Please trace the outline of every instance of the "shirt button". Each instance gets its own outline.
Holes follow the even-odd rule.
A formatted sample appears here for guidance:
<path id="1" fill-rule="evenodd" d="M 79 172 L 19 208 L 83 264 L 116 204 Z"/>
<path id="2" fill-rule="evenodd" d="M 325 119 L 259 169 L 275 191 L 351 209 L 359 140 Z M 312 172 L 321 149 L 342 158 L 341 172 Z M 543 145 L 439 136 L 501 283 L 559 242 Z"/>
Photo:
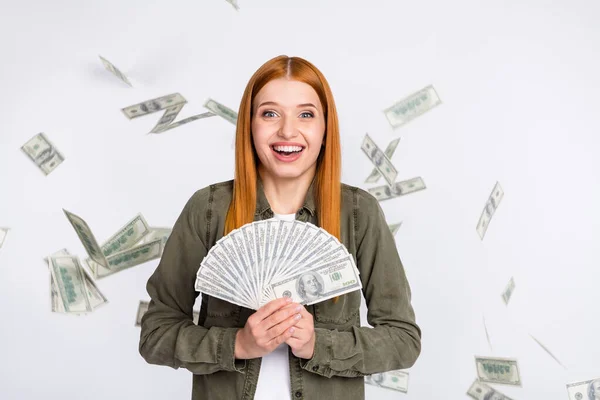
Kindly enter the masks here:
<path id="1" fill-rule="evenodd" d="M 304 209 L 300 209 L 299 212 L 300 215 L 303 215 L 304 213 Z"/>
<path id="2" fill-rule="evenodd" d="M 318 366 L 313 366 L 312 371 L 317 372 L 318 370 Z"/>
<path id="3" fill-rule="evenodd" d="M 297 391 L 296 393 L 295 391 L 295 396 L 298 398 L 302 397 L 302 393 L 301 391 Z"/>

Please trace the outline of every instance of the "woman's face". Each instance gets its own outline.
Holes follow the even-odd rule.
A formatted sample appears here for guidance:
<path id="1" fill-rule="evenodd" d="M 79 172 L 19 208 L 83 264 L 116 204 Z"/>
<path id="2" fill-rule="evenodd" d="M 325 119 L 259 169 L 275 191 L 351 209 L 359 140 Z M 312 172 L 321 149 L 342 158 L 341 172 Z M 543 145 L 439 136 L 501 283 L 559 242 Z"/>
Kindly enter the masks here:
<path id="1" fill-rule="evenodd" d="M 269 81 L 256 95 L 253 102 L 253 114 L 251 126 L 253 142 L 260 161 L 259 171 L 274 178 L 295 179 L 307 174 L 314 175 L 316 168 L 316 161 L 321 150 L 325 131 L 325 120 L 322 106 L 315 90 L 307 83 L 282 78 Z"/>

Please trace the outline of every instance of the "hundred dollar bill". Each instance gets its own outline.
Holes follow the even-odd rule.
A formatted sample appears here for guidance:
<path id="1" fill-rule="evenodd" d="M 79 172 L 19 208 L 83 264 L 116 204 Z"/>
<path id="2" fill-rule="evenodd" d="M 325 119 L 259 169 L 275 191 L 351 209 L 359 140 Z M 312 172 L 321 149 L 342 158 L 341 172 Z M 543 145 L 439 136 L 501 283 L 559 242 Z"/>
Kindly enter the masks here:
<path id="1" fill-rule="evenodd" d="M 40 133 L 34 136 L 21 147 L 22 151 L 31 159 L 46 176 L 50 174 L 55 169 L 65 160 L 64 156 L 59 152 L 45 135 L 44 133 Z"/>
<path id="2" fill-rule="evenodd" d="M 225 119 L 235 125 L 237 124 L 237 117 L 238 117 L 237 113 L 233 110 L 214 100 L 209 98 L 205 103 L 204 107 L 208 109 L 215 114 Z"/>
<path id="3" fill-rule="evenodd" d="M 141 264 L 154 259 L 159 258 L 162 253 L 162 239 L 158 238 L 153 241 L 124 250 L 107 258 L 110 267 L 106 268 L 89 258 L 85 260 L 95 279 L 99 279 Z"/>
<path id="4" fill-rule="evenodd" d="M 122 111 L 128 119 L 132 119 L 160 111 L 179 104 L 184 104 L 188 102 L 180 93 L 174 93 L 149 100 L 130 106 L 123 108 Z"/>
<path id="5" fill-rule="evenodd" d="M 402 224 L 402 222 L 394 224 L 388 224 L 388 226 L 393 236 L 395 236 Z"/>
<path id="6" fill-rule="evenodd" d="M 402 181 L 396 182 L 390 186 L 386 185 L 368 189 L 368 190 L 378 201 L 382 201 L 391 199 L 406 195 L 414 192 L 426 189 L 426 185 L 421 177 L 417 177 Z"/>
<path id="7" fill-rule="evenodd" d="M 478 222 L 476 229 L 482 241 L 483 240 L 491 220 L 503 197 L 504 193 L 502 188 L 497 181 L 490 195 Z"/>
<path id="8" fill-rule="evenodd" d="M 483 323 L 486 336 L 487 341 L 491 351 L 493 351 L 492 345 L 489 333 L 488 332 L 487 325 L 485 320 L 485 316 L 483 316 Z"/>
<path id="9" fill-rule="evenodd" d="M 530 336 L 545 352 L 549 355 L 561 366 L 566 369 L 567 369 L 553 353 L 536 338 L 530 334 Z"/>
<path id="10" fill-rule="evenodd" d="M 430 110 L 442 102 L 431 84 L 401 100 L 383 111 L 389 123 L 394 129 L 403 125 Z"/>
<path id="11" fill-rule="evenodd" d="M 269 286 L 274 294 L 276 298 L 285 297 L 291 297 L 293 301 L 301 304 L 308 305 L 316 303 L 360 289 L 362 287 L 356 267 L 354 265 L 352 257 L 348 256 L 343 259 L 330 262 L 317 266 L 312 269 L 303 271 L 279 281 L 271 282 Z"/>
<path id="12" fill-rule="evenodd" d="M 400 140 L 400 138 L 398 138 L 391 141 L 386 148 L 384 152 L 385 155 L 391 160 L 392 157 Z M 374 168 L 371 173 L 367 178 L 364 183 L 376 183 L 379 179 L 381 176 L 377 168 Z"/>
<path id="13" fill-rule="evenodd" d="M 394 370 L 383 373 L 378 373 L 366 376 L 365 377 L 365 383 L 372 385 L 394 390 L 407 394 L 408 388 L 409 373 L 402 371 L 398 370 Z"/>
<path id="14" fill-rule="evenodd" d="M 363 140 L 361 147 L 363 151 L 375 166 L 378 171 L 382 174 L 388 185 L 393 186 L 397 176 L 397 171 L 389 159 L 379 148 L 367 133 Z"/>
<path id="15" fill-rule="evenodd" d="M 84 268 L 82 270 L 84 274 L 87 292 L 92 310 L 94 310 L 101 305 L 108 303 L 108 301 L 98 288 L 93 280 L 86 271 Z M 65 309 L 58 292 L 58 287 L 51 273 L 50 278 L 51 300 L 51 306 L 52 312 L 65 313 Z M 72 256 L 66 249 L 62 249 L 50 255 L 50 257 L 65 256 Z M 49 265 L 49 259 L 45 257 L 44 261 Z"/>
<path id="16" fill-rule="evenodd" d="M 9 230 L 11 229 L 9 228 L 4 228 L 0 227 L 0 248 L 2 248 Z"/>
<path id="17" fill-rule="evenodd" d="M 236 11 L 239 11 L 239 5 L 237 4 L 237 0 L 225 0 L 234 7 Z"/>
<path id="18" fill-rule="evenodd" d="M 110 62 L 101 56 L 99 56 L 99 57 L 103 64 L 106 69 L 122 81 L 131 87 L 133 86 L 127 77 L 115 66 Z"/>
<path id="19" fill-rule="evenodd" d="M 514 279 L 512 276 L 509 282 L 504 290 L 502 294 L 502 299 L 507 306 L 509 301 L 515 288 L 515 284 Z"/>
<path id="20" fill-rule="evenodd" d="M 59 296 L 66 313 L 80 313 L 91 312 L 92 310 L 85 281 L 84 271 L 77 256 L 56 256 L 49 258 L 50 271 L 54 280 L 57 290 Z"/>
<path id="21" fill-rule="evenodd" d="M 486 384 L 477 380 L 476 379 L 469 389 L 467 393 L 469 396 L 476 400 L 513 400 L 505 395 L 497 391 L 493 388 Z"/>
<path id="22" fill-rule="evenodd" d="M 600 396 L 600 377 L 598 378 L 579 382 L 571 383 L 566 385 L 568 394 L 570 400 L 597 400 Z"/>
<path id="23" fill-rule="evenodd" d="M 136 316 L 135 326 L 137 327 L 141 327 L 141 322 L 142 318 L 147 311 L 149 307 L 149 301 L 140 301 L 139 304 Z M 195 310 L 193 312 L 193 320 L 194 324 L 198 325 L 199 315 L 199 311 Z"/>
<path id="24" fill-rule="evenodd" d="M 521 386 L 521 378 L 516 359 L 499 358 L 475 357 L 477 373 L 479 380 L 488 383 L 495 383 Z"/>
<path id="25" fill-rule="evenodd" d="M 79 237 L 90 258 L 97 263 L 109 269 L 109 264 L 91 230 L 86 222 L 80 217 L 63 209 L 63 211 Z"/>
<path id="26" fill-rule="evenodd" d="M 160 238 L 162 244 L 163 250 L 172 231 L 172 228 L 160 227 L 150 227 L 150 233 L 142 238 L 136 245 L 145 244 Z"/>
<path id="27" fill-rule="evenodd" d="M 136 215 L 133 219 L 129 221 L 111 237 L 100 247 L 105 257 L 108 257 L 114 254 L 132 247 L 146 236 L 150 234 L 151 231 L 148 224 L 141 213 Z"/>

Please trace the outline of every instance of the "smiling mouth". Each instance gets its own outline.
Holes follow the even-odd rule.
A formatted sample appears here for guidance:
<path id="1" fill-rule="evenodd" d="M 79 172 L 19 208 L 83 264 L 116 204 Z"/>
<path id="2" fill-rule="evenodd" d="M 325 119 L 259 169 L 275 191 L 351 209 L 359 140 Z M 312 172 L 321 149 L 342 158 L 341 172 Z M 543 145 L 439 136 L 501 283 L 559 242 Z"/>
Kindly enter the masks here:
<path id="1" fill-rule="evenodd" d="M 296 146 L 271 146 L 272 150 L 279 154 L 284 156 L 288 156 L 301 153 L 304 149 L 304 147 Z"/>

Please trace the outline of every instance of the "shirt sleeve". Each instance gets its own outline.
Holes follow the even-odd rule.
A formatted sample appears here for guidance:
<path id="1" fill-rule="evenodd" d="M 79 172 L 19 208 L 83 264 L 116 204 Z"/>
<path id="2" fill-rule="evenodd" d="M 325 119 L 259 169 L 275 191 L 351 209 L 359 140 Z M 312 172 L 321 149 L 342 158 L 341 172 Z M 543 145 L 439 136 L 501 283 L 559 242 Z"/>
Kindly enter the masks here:
<path id="1" fill-rule="evenodd" d="M 357 251 L 356 257 L 367 307 L 367 321 L 372 327 L 353 326 L 350 331 L 343 331 L 315 328 L 316 343 L 312 359 L 301 361 L 302 369 L 328 377 L 335 376 L 356 377 L 393 370 L 409 368 L 416 362 L 421 350 L 421 331 L 415 320 L 415 315 L 411 303 L 411 290 L 392 235 L 378 201 L 367 192 L 360 190 L 356 194 L 358 198 L 358 218 L 356 231 Z"/>
<path id="2" fill-rule="evenodd" d="M 219 371 L 231 371 L 244 372 L 246 364 L 245 360 L 236 360 L 234 356 L 237 328 L 212 327 L 208 329 L 193 323 L 193 307 L 198 294 L 195 290 L 196 274 L 201 262 L 207 253 L 201 227 L 207 226 L 210 213 L 200 211 L 209 208 L 209 187 L 198 191 L 188 200 L 176 222 L 164 248 L 163 254 L 157 268 L 148 280 L 146 288 L 151 299 L 148 310 L 142 318 L 139 348 L 140 354 L 148 363 L 167 366 L 177 369 L 183 367 L 195 374 L 209 374 Z"/>

